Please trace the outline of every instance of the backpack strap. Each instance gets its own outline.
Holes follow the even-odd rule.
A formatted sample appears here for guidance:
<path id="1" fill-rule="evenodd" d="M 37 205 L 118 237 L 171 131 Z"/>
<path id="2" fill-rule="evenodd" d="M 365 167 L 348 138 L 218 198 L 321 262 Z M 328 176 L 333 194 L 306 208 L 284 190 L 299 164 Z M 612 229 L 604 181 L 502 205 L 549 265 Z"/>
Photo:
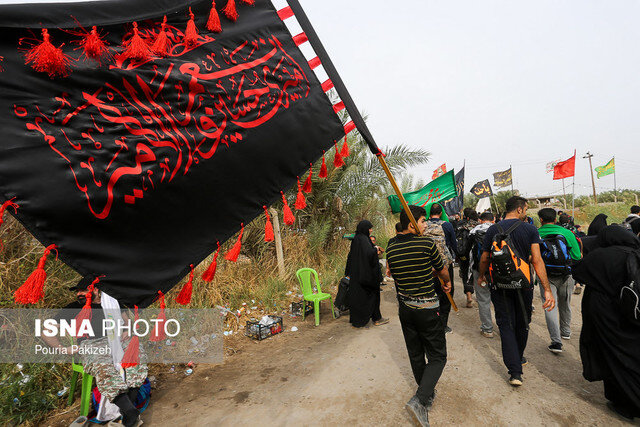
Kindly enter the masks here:
<path id="1" fill-rule="evenodd" d="M 517 228 L 521 225 L 523 224 L 523 222 L 519 220 L 518 221 L 508 228 L 506 232 L 503 233 L 508 236 L 509 235 Z"/>
<path id="2" fill-rule="evenodd" d="M 499 224 L 496 224 L 497 227 L 499 232 L 495 235 L 500 237 L 502 240 L 506 240 L 514 230 L 524 223 L 523 221 L 518 220 L 511 226 L 505 231 L 504 230 Z M 528 260 L 522 257 L 519 253 L 517 249 L 518 248 L 513 247 L 510 249 L 512 249 L 516 256 L 517 256 L 525 262 L 528 263 Z"/>

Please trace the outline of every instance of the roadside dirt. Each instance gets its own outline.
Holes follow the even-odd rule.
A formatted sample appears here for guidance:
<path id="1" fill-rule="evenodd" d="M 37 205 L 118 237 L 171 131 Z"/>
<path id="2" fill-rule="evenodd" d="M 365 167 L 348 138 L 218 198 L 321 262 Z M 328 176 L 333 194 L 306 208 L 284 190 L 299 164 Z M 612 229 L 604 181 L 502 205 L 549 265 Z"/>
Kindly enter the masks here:
<path id="1" fill-rule="evenodd" d="M 292 322 L 289 317 L 285 319 L 285 333 L 255 343 L 241 335 L 228 343 L 235 354 L 226 358 L 224 364 L 213 366 L 199 365 L 189 378 L 181 374 L 161 374 L 149 408 L 142 417 L 146 426 L 322 425 L 406 425 L 411 424 L 403 405 L 415 392 L 416 385 L 412 376 L 399 323 L 393 284 L 383 287 L 381 312 L 392 320 L 386 325 L 355 330 L 348 324 L 348 316 L 333 320 L 327 308 L 322 311 L 321 325 L 315 328 L 312 316 L 303 321 Z M 453 333 L 447 335 L 449 360 L 437 388 L 438 393 L 430 418 L 431 425 L 549 425 L 614 426 L 625 424 L 606 409 L 602 383 L 589 383 L 582 378 L 578 344 L 581 322 L 580 307 L 581 295 L 574 296 L 573 339 L 565 342 L 565 352 L 556 356 L 546 349 L 549 339 L 539 297 L 534 301 L 536 306 L 526 353 L 529 363 L 524 369 L 524 385 L 517 390 L 508 385 L 506 369 L 502 363 L 499 336 L 489 340 L 480 335 L 477 308 L 462 308 L 464 297 L 458 293 L 455 299 L 461 307 L 458 316 L 452 313 L 450 323 Z M 300 329 L 291 333 L 293 325 Z"/>

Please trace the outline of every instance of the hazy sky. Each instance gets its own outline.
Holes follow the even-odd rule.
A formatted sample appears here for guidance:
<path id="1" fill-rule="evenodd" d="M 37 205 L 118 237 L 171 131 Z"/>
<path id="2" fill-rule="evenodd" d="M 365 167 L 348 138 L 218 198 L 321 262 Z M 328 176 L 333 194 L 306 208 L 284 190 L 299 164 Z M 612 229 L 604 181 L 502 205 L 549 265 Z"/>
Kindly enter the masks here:
<path id="1" fill-rule="evenodd" d="M 369 114 L 369 127 L 380 146 L 404 144 L 429 150 L 433 156 L 429 165 L 411 171 L 428 181 L 435 167 L 443 163 L 457 170 L 467 161 L 466 191 L 476 181 L 491 177 L 491 173 L 513 166 L 515 186 L 526 195 L 562 194 L 562 184 L 544 171 L 547 161 L 568 159 L 577 148 L 576 193 L 585 194 L 591 191 L 588 162 L 581 158 L 588 150 L 595 154 L 593 166 L 603 165 L 616 155 L 618 188 L 640 188 L 637 172 L 640 167 L 640 24 L 640 2 L 633 0 L 600 1 L 586 0 L 487 1 L 479 0 L 407 0 L 397 1 L 365 0 L 300 0 L 359 108 Z M 613 175 L 595 181 L 599 191 L 613 188 Z M 0 0 L 0 4 L 25 0 Z M 285 0 L 272 0 L 278 6 Z"/>
<path id="2" fill-rule="evenodd" d="M 589 150 L 594 154 L 594 166 L 603 165 L 616 155 L 618 188 L 639 188 L 640 143 L 640 3 L 634 0 L 608 1 L 574 0 L 501 1 L 461 0 L 405 0 L 396 2 L 373 0 L 300 0 L 358 106 L 369 114 L 369 126 L 379 145 L 404 144 L 429 150 L 434 156 L 429 164 L 412 172 L 428 180 L 436 166 L 446 162 L 448 168 L 458 169 L 467 161 L 466 191 L 475 182 L 513 165 L 515 186 L 527 195 L 562 193 L 562 184 L 544 172 L 548 161 L 569 158 L 577 148 L 576 193 L 587 194 L 591 187 L 588 163 L 582 156 Z M 613 175 L 596 180 L 598 190 L 613 189 Z"/>

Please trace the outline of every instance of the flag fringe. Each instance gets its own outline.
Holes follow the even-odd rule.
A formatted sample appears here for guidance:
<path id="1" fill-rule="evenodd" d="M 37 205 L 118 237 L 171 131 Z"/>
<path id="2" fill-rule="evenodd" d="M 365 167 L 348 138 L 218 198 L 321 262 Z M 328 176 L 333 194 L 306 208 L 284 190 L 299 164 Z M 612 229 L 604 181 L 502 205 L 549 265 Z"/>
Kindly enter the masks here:
<path id="1" fill-rule="evenodd" d="M 190 272 L 188 281 L 184 285 L 177 297 L 176 300 L 177 303 L 183 305 L 187 305 L 191 302 L 192 294 L 193 283 L 194 273 L 194 267 L 192 263 L 190 266 L 191 270 Z"/>
<path id="2" fill-rule="evenodd" d="M 242 222 L 241 227 L 241 229 L 237 240 L 233 247 L 229 250 L 225 256 L 225 259 L 232 262 L 236 262 L 240 253 L 244 228 L 244 224 Z"/>
<path id="3" fill-rule="evenodd" d="M 202 278 L 202 280 L 208 283 L 212 281 L 214 279 L 217 268 L 217 259 L 219 255 L 220 249 L 220 244 L 221 243 L 217 242 L 217 250 L 212 261 L 207 270 L 203 273 Z"/>

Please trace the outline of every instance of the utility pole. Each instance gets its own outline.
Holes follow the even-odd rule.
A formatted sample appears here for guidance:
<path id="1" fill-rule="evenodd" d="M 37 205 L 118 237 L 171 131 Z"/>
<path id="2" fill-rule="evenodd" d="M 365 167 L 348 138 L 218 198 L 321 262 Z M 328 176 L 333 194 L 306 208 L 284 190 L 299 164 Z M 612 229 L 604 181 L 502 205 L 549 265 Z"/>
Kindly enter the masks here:
<path id="1" fill-rule="evenodd" d="M 591 159 L 594 155 L 588 152 L 587 152 L 585 156 L 582 157 L 585 158 L 589 160 L 589 165 L 591 176 L 594 200 L 594 201 L 597 206 L 597 196 L 596 192 L 595 183 L 593 172 L 592 161 Z"/>
<path id="2" fill-rule="evenodd" d="M 285 268 L 284 261 L 282 240 L 281 235 L 280 225 L 278 217 L 278 212 L 274 208 L 270 208 L 269 210 L 271 214 L 273 222 L 274 233 L 276 249 L 276 254 L 278 270 L 280 278 L 284 278 L 285 274 Z"/>

